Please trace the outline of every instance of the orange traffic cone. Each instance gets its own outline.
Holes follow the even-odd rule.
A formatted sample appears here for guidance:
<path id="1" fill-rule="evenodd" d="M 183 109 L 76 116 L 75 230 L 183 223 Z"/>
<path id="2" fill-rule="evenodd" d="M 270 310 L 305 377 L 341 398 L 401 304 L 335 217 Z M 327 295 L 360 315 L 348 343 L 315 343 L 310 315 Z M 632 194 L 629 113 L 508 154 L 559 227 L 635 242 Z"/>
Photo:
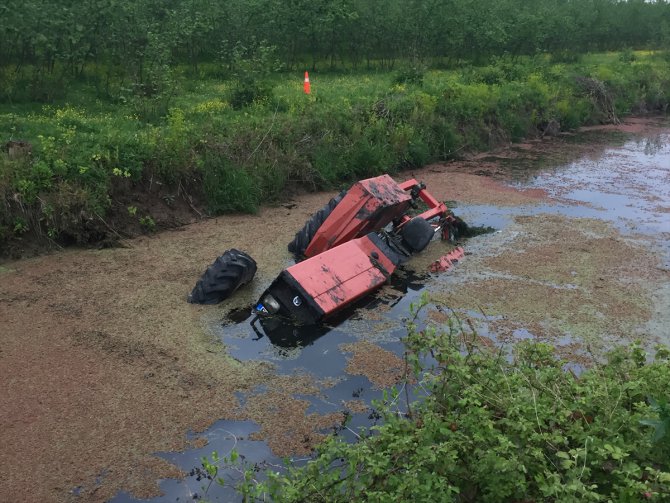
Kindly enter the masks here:
<path id="1" fill-rule="evenodd" d="M 304 83 L 304 93 L 306 94 L 310 94 L 311 92 L 310 82 L 308 73 L 306 70 L 305 74 Z"/>

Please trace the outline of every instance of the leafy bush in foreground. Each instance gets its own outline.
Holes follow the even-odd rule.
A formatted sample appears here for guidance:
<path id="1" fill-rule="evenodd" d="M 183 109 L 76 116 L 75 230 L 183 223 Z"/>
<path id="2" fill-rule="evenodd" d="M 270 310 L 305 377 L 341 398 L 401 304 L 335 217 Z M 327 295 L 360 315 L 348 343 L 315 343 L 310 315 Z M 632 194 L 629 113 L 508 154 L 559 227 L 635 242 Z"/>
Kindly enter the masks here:
<path id="1" fill-rule="evenodd" d="M 666 396 L 670 373 L 667 351 L 661 349 L 652 363 L 639 347 L 619 348 L 608 355 L 607 361 L 576 375 L 565 369 L 565 363 L 556 359 L 550 346 L 529 341 L 517 346 L 511 359 L 479 342 L 475 333 L 468 334 L 451 323 L 443 330 L 430 327 L 421 330 L 411 322 L 406 343 L 408 364 L 414 369 L 405 386 L 416 380 L 420 399 L 408 404 L 406 414 L 389 405 L 405 398 L 396 391 L 380 407 L 385 421 L 355 444 L 347 444 L 333 437 L 319 447 L 315 459 L 302 468 L 289 468 L 287 474 L 268 473 L 265 482 L 257 482 L 250 470 L 240 490 L 248 501 L 270 497 L 274 501 L 342 501 L 487 502 L 580 501 L 667 501 L 670 496 L 670 412 L 662 397 Z"/>

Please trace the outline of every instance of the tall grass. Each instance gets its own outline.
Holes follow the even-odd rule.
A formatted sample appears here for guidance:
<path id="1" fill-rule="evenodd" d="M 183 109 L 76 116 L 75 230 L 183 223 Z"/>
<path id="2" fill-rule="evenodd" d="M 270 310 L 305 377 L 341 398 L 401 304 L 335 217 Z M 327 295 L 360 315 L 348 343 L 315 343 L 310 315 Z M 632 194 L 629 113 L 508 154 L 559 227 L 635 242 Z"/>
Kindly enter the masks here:
<path id="1" fill-rule="evenodd" d="M 16 158 L 0 152 L 0 192 L 5 202 L 0 208 L 0 243 L 24 232 L 39 232 L 56 240 L 75 235 L 96 216 L 103 218 L 119 195 L 160 181 L 165 188 L 178 187 L 185 180 L 199 185 L 210 213 L 255 211 L 259 204 L 281 200 L 287 185 L 300 185 L 312 190 L 336 187 L 355 179 L 451 159 L 465 152 L 487 149 L 498 144 L 544 133 L 549 124 L 564 130 L 612 119 L 591 90 L 578 83 L 587 80 L 601 85 L 618 116 L 648 110 L 666 110 L 670 97 L 670 70 L 663 54 L 636 53 L 589 56 L 576 63 L 555 63 L 545 56 L 518 62 L 503 60 L 485 67 L 470 67 L 449 71 L 420 71 L 392 73 L 312 74 L 312 95 L 302 93 L 302 75 L 275 74 L 255 84 L 247 105 L 233 102 L 241 83 L 216 79 L 194 80 L 175 70 L 174 86 L 163 94 L 147 98 L 119 89 L 111 96 L 83 83 L 69 90 L 67 97 L 48 105 L 3 105 L 0 109 L 0 144 L 16 139 L 31 143 L 33 155 Z"/>

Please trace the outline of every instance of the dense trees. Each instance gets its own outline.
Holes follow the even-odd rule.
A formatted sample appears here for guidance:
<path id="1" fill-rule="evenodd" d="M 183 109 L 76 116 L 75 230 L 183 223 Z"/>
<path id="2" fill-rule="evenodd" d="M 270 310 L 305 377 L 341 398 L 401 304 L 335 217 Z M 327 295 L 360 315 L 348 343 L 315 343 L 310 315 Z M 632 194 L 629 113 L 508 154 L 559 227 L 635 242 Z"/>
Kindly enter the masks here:
<path id="1" fill-rule="evenodd" d="M 360 65 L 391 66 L 400 58 L 416 58 L 435 62 L 482 61 L 492 56 L 532 54 L 541 51 L 568 53 L 636 47 L 659 47 L 670 40 L 670 5 L 667 1 L 619 0 L 467 0 L 230 0 L 214 2 L 202 0 L 5 0 L 0 6 L 0 65 L 21 73 L 29 65 L 32 71 L 78 76 L 91 65 L 115 66 L 141 81 L 147 68 L 156 63 L 188 62 L 196 70 L 201 62 L 230 63 L 231 56 L 240 46 L 250 49 L 261 45 L 274 47 L 279 60 L 289 68 L 299 65 Z"/>

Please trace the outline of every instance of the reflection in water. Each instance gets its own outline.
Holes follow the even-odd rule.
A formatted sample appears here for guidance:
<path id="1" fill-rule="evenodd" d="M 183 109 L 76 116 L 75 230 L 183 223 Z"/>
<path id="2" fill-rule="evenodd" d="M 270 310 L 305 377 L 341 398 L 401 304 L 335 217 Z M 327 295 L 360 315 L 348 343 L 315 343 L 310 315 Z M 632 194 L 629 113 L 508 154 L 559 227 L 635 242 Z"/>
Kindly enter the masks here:
<path id="1" fill-rule="evenodd" d="M 670 232 L 670 219 L 668 213 L 670 202 L 670 134 L 660 134 L 637 141 L 631 141 L 618 148 L 605 150 L 600 158 L 593 160 L 583 160 L 542 173 L 531 182 L 529 186 L 546 189 L 552 196 L 571 202 L 570 215 L 592 217 L 613 222 L 621 226 L 623 233 L 628 229 L 654 236 L 664 232 Z"/>
<path id="2" fill-rule="evenodd" d="M 648 156 L 653 156 L 659 153 L 668 146 L 667 141 L 667 137 L 659 134 L 653 137 L 649 137 L 644 139 L 644 154 Z"/>
<path id="3" fill-rule="evenodd" d="M 250 329 L 249 334 L 255 334 L 248 340 L 255 341 L 266 339 L 274 346 L 279 349 L 289 349 L 304 348 L 315 343 L 318 339 L 339 327 L 353 317 L 357 317 L 366 311 L 373 311 L 378 310 L 383 306 L 387 311 L 399 303 L 408 292 L 416 292 L 423 289 L 428 278 L 428 274 L 419 274 L 410 270 L 399 268 L 389 280 L 389 285 L 395 295 L 382 295 L 376 292 L 346 307 L 336 314 L 330 317 L 324 322 L 313 325 L 302 325 L 280 316 L 259 316 L 253 313 L 252 305 L 230 310 L 222 321 L 223 339 L 227 340 L 228 327 L 235 326 L 239 328 L 247 323 Z"/>
<path id="4" fill-rule="evenodd" d="M 319 338 L 331 331 L 333 327 L 324 324 L 314 325 L 298 325 L 282 318 L 278 316 L 273 316 L 261 317 L 255 316 L 251 323 L 251 327 L 258 336 L 259 339 L 264 336 L 268 337 L 273 345 L 281 348 L 292 349 L 306 346 L 312 344 Z"/>

